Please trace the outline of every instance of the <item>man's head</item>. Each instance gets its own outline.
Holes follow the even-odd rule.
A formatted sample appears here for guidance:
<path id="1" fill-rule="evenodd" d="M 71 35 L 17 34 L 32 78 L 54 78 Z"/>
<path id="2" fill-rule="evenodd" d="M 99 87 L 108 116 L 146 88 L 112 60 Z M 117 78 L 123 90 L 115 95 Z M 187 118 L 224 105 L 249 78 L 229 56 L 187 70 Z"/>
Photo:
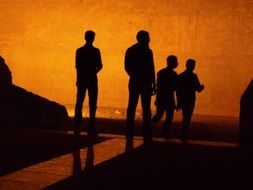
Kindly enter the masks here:
<path id="1" fill-rule="evenodd" d="M 177 67 L 178 65 L 177 57 L 173 55 L 169 55 L 167 58 L 167 66 L 173 68 L 173 69 Z"/>
<path id="2" fill-rule="evenodd" d="M 85 39 L 87 44 L 92 44 L 95 38 L 95 32 L 91 30 L 89 30 L 85 32 Z"/>
<path id="3" fill-rule="evenodd" d="M 138 43 L 145 45 L 149 45 L 148 44 L 150 40 L 149 33 L 147 31 L 141 30 L 137 33 L 136 39 L 137 38 Z"/>
<path id="4" fill-rule="evenodd" d="M 192 59 L 188 59 L 186 62 L 186 66 L 187 70 L 192 71 L 196 68 L 195 67 L 196 61 Z"/>

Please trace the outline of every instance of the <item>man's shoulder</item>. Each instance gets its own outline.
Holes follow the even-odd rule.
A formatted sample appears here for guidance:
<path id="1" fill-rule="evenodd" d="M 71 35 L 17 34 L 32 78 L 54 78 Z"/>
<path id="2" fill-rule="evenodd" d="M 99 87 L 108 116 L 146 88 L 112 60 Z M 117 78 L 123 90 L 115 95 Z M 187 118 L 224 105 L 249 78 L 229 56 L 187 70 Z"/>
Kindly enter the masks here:
<path id="1" fill-rule="evenodd" d="M 185 71 L 181 73 L 177 76 L 180 78 L 185 78 L 189 79 L 198 78 L 197 74 L 193 72 L 189 72 Z"/>
<path id="2" fill-rule="evenodd" d="M 177 73 L 172 69 L 170 69 L 166 67 L 167 68 L 164 68 L 158 71 L 160 72 L 157 73 L 164 73 L 169 74 L 173 74 L 177 75 Z"/>
<path id="3" fill-rule="evenodd" d="M 152 52 L 152 50 L 147 46 L 148 47 L 144 47 L 137 43 L 134 44 L 127 49 L 128 50 L 137 50 L 135 49 L 143 50 L 144 49 Z"/>
<path id="4" fill-rule="evenodd" d="M 161 75 L 167 72 L 166 69 L 167 68 L 162 68 L 164 69 L 159 70 L 157 74 L 157 75 Z"/>
<path id="5" fill-rule="evenodd" d="M 92 46 L 95 51 L 100 52 L 99 48 Z"/>
<path id="6" fill-rule="evenodd" d="M 178 74 L 179 79 L 180 78 L 185 76 L 186 74 L 186 72 L 184 71 Z"/>
<path id="7" fill-rule="evenodd" d="M 198 75 L 196 73 L 192 72 L 193 77 L 198 77 Z"/>
<path id="8" fill-rule="evenodd" d="M 77 47 L 76 52 L 82 51 L 84 48 L 84 46 L 82 46 L 78 48 Z"/>
<path id="9" fill-rule="evenodd" d="M 136 44 L 133 45 L 128 48 L 127 48 L 126 52 L 126 56 L 128 56 L 134 54 L 135 54 L 136 51 L 138 51 L 138 46 L 137 48 Z"/>
<path id="10" fill-rule="evenodd" d="M 96 52 L 100 52 L 101 51 L 97 48 L 93 46 L 84 46 L 86 45 L 80 47 L 75 51 L 77 52 L 90 51 L 91 50 Z"/>
<path id="11" fill-rule="evenodd" d="M 177 72 L 173 70 L 172 71 L 172 75 L 176 77 L 178 76 Z"/>
<path id="12" fill-rule="evenodd" d="M 129 51 L 133 50 L 138 49 L 138 44 L 134 44 L 128 48 L 127 47 L 127 51 Z"/>
<path id="13" fill-rule="evenodd" d="M 153 55 L 153 54 L 152 50 L 148 47 L 143 47 L 141 46 L 137 43 L 129 47 L 126 51 L 126 56 L 131 56 L 131 55 L 135 56 L 139 56 L 143 55 L 148 56 Z"/>
<path id="14" fill-rule="evenodd" d="M 94 53 L 98 56 L 99 53 L 100 55 L 100 51 L 99 48 L 93 47 L 93 48 Z"/>

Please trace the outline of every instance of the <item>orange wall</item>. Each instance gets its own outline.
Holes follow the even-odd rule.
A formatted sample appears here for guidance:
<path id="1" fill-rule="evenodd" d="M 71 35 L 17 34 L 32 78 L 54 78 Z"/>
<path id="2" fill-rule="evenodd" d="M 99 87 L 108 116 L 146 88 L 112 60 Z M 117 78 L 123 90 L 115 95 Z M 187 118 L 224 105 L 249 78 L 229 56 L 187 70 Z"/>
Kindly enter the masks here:
<path id="1" fill-rule="evenodd" d="M 187 58 L 193 58 L 197 60 L 196 71 L 199 75 L 200 80 L 205 84 L 206 88 L 204 92 L 198 95 L 196 113 L 216 115 L 238 115 L 240 95 L 252 77 L 253 69 L 253 37 L 253 4 L 251 0 L 211 0 L 207 1 L 201 0 L 128 0 L 121 1 L 115 0 L 51 0 L 0 0 L 0 53 L 4 58 L 12 71 L 14 83 L 36 93 L 66 105 L 74 103 L 76 90 L 75 85 L 75 73 L 74 64 L 75 50 L 83 44 L 83 34 L 86 29 L 93 29 L 97 35 L 94 45 L 101 49 L 104 68 L 99 75 L 99 99 L 98 106 L 127 107 L 128 93 L 127 88 L 128 78 L 124 71 L 123 59 L 126 48 L 134 43 L 137 30 L 144 29 L 150 32 L 151 40 L 150 46 L 154 54 L 156 71 L 164 67 L 167 55 L 174 54 L 178 56 L 180 64 L 176 72 L 184 71 L 184 63 Z"/>

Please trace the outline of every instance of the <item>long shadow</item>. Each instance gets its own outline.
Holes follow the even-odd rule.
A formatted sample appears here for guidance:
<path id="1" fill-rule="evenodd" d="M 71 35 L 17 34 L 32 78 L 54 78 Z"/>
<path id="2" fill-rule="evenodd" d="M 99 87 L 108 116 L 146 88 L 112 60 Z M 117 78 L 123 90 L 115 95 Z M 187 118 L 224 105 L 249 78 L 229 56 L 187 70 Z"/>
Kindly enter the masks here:
<path id="1" fill-rule="evenodd" d="M 81 148 L 85 147 L 89 145 L 89 139 L 85 136 L 77 136 L 65 134 L 56 133 L 47 131 L 38 130 L 20 129 L 15 129 L 11 130 L 7 128 L 6 131 L 2 130 L 0 137 L 0 150 L 1 154 L 0 159 L 0 176 L 13 172 L 32 165 L 44 161 L 49 160 L 56 157 L 69 153 L 73 152 Z M 94 144 L 101 142 L 109 138 L 99 138 L 94 139 Z"/>
<path id="2" fill-rule="evenodd" d="M 96 166 L 91 170 L 84 170 L 80 175 L 70 177 L 46 188 L 46 190 L 69 189 L 75 190 L 84 189 L 245 189 L 250 188 L 247 179 L 248 176 L 241 167 L 241 162 L 238 149 L 233 148 L 184 144 L 175 144 L 160 142 L 153 142 L 153 143 L 134 149 L 100 164 Z M 125 146 L 130 146 L 128 141 Z"/>

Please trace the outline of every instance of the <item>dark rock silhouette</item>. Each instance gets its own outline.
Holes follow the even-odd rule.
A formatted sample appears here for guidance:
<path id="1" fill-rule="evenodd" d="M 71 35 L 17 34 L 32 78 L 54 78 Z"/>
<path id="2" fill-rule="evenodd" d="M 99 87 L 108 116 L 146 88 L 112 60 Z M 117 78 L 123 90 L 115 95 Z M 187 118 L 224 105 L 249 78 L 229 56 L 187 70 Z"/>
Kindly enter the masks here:
<path id="1" fill-rule="evenodd" d="M 249 84 L 245 90 L 241 97 L 240 106 L 240 127 L 239 140 L 239 144 L 242 146 L 250 147 L 252 150 L 253 140 L 253 80 L 251 80 Z"/>
<path id="2" fill-rule="evenodd" d="M 69 118 L 65 107 L 47 99 L 27 91 L 24 89 L 13 84 L 12 83 L 12 77 L 11 72 L 2 57 L 0 57 L 0 127 L 20 127 L 35 128 L 58 129 L 66 129 L 69 125 Z"/>
<path id="3" fill-rule="evenodd" d="M 11 85 L 12 85 L 12 76 L 10 71 L 8 67 L 5 63 L 5 61 L 0 55 L 0 89 L 7 87 Z"/>

